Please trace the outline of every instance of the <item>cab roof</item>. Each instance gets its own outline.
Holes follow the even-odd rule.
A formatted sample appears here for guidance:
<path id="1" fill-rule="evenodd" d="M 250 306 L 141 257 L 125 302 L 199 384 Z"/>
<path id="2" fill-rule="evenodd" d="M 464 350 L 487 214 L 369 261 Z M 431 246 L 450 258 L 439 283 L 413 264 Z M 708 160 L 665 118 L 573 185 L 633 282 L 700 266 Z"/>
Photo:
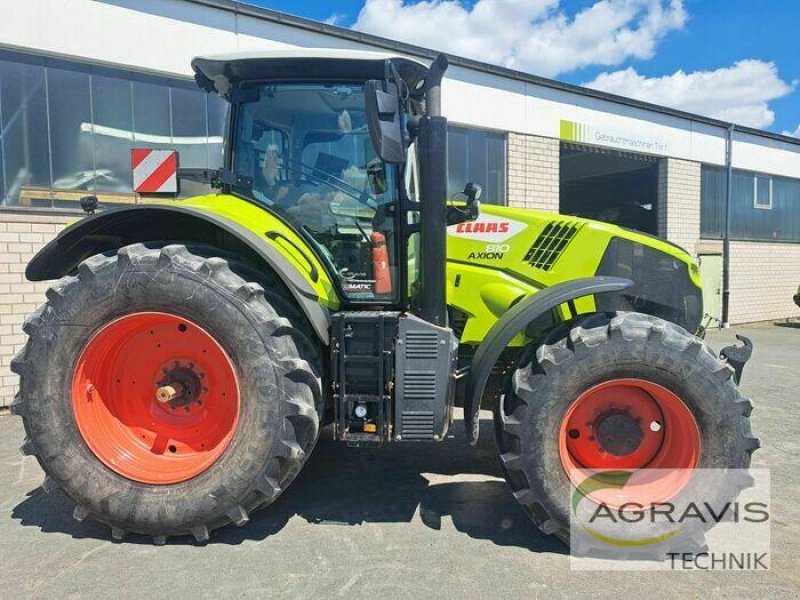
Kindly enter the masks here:
<path id="1" fill-rule="evenodd" d="M 358 82 L 370 79 L 381 79 L 385 77 L 385 62 L 389 59 L 412 91 L 424 77 L 429 69 L 425 64 L 415 59 L 382 52 L 320 48 L 302 48 L 227 54 L 194 58 L 191 63 L 198 84 L 207 91 L 228 97 L 231 89 L 243 81 L 276 80 L 286 81 L 299 80 L 343 81 Z"/>

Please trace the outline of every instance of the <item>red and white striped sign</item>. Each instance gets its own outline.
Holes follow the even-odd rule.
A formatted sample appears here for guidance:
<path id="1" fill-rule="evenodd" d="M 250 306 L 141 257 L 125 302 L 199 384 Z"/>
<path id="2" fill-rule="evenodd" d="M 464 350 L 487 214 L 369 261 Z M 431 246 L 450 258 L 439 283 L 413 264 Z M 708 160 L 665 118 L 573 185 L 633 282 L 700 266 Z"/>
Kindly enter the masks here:
<path id="1" fill-rule="evenodd" d="M 178 160 L 178 152 L 173 150 L 133 149 L 132 154 L 133 186 L 135 191 L 139 193 L 178 193 L 178 180 L 177 176 Z"/>

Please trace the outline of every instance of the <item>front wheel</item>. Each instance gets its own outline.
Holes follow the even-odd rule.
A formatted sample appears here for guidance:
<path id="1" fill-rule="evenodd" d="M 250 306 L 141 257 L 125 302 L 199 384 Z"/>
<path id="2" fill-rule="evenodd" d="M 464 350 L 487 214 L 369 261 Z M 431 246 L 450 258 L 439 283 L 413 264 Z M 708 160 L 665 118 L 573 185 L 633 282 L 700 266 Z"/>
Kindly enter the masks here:
<path id="1" fill-rule="evenodd" d="M 220 258 L 213 247 L 175 245 L 152 247 L 136 244 L 85 260 L 74 274 L 61 279 L 47 292 L 48 302 L 26 321 L 27 344 L 11 366 L 21 376 L 20 391 L 11 409 L 23 419 L 27 436 L 21 451 L 36 457 L 47 475 L 45 489 L 58 485 L 74 503 L 77 520 L 90 516 L 109 525 L 116 539 L 132 531 L 152 536 L 155 543 L 163 543 L 167 536 L 192 534 L 200 543 L 207 540 L 211 530 L 231 522 L 243 526 L 252 510 L 272 502 L 294 479 L 317 440 L 322 402 L 319 357 L 290 303 L 274 289 L 266 291 L 255 279 L 252 268 L 233 257 Z"/>
<path id="2" fill-rule="evenodd" d="M 555 328 L 541 345 L 529 347 L 522 353 L 495 413 L 497 441 L 504 472 L 517 500 L 540 529 L 570 543 L 570 492 L 581 485 L 586 473 L 633 473 L 651 468 L 656 475 L 637 488 L 636 501 L 645 504 L 671 501 L 691 485 L 696 469 L 746 469 L 759 442 L 752 434 L 749 417 L 753 404 L 741 394 L 732 379 L 732 369 L 716 357 L 702 341 L 676 325 L 639 312 L 613 315 L 593 314 Z M 614 492 L 603 491 L 601 500 L 614 507 Z M 619 501 L 631 500 L 622 493 Z"/>

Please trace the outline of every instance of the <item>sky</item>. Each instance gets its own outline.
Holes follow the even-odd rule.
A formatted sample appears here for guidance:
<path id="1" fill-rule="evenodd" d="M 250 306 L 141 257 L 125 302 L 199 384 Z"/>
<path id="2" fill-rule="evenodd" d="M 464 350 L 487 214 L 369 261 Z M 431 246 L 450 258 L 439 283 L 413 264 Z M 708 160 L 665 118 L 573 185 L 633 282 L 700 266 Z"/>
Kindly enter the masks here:
<path id="1" fill-rule="evenodd" d="M 800 137 L 800 53 L 798 49 L 799 0 L 306 0 L 243 0 L 258 5 L 531 73 L 759 128 Z"/>

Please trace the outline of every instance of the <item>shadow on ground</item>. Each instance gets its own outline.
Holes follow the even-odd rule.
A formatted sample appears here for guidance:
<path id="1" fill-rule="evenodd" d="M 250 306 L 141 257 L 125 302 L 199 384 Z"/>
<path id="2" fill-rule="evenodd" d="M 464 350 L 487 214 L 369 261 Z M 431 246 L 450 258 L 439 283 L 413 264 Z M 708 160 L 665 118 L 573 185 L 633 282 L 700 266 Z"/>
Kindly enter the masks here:
<path id="1" fill-rule="evenodd" d="M 352 526 L 364 523 L 395 523 L 410 522 L 418 512 L 421 520 L 429 529 L 440 530 L 443 517 L 449 517 L 457 530 L 473 538 L 490 540 L 498 545 L 523 547 L 530 550 L 562 553 L 566 551 L 559 542 L 538 532 L 519 506 L 507 486 L 502 477 L 494 445 L 491 421 L 482 419 L 480 444 L 476 447 L 470 447 L 464 439 L 462 422 L 455 422 L 456 438 L 441 444 L 396 444 L 378 448 L 351 448 L 332 440 L 329 428 L 324 431 L 314 452 L 296 481 L 273 505 L 253 514 L 249 523 L 242 528 L 226 527 L 212 533 L 212 543 L 239 544 L 246 540 L 261 540 L 279 533 L 291 518 L 297 515 L 319 526 Z M 77 538 L 110 539 L 109 528 L 96 522 L 77 522 L 72 517 L 73 504 L 60 492 L 48 494 L 38 487 L 13 509 L 12 516 L 26 526 L 39 527 L 44 532 L 58 532 Z M 148 537 L 131 535 L 124 538 L 127 543 L 152 543 Z M 193 543 L 189 538 L 170 539 L 171 544 Z"/>

